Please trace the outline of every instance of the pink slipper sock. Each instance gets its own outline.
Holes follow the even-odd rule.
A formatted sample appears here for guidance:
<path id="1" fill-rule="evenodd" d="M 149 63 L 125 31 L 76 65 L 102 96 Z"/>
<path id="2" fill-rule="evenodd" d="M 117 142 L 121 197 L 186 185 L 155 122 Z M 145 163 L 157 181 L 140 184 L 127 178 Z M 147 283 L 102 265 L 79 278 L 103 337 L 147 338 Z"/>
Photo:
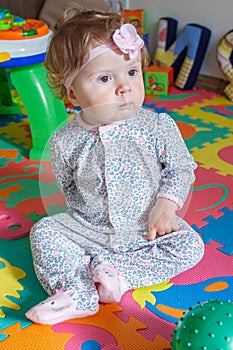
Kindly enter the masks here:
<path id="1" fill-rule="evenodd" d="M 77 318 L 81 318 L 95 314 L 98 310 L 98 304 L 95 310 L 76 310 L 77 302 L 73 299 L 76 295 L 76 291 L 61 291 L 56 294 L 50 297 L 33 307 L 26 313 L 26 317 L 33 321 L 33 322 L 46 325 L 50 325 L 65 321 L 70 319 Z"/>
<path id="2" fill-rule="evenodd" d="M 120 275 L 115 268 L 110 265 L 104 263 L 100 263 L 102 264 L 97 265 L 93 271 L 93 280 L 96 284 L 97 290 L 98 290 L 99 298 L 100 302 L 107 303 L 118 303 L 121 299 L 122 295 L 128 290 L 126 283 Z"/>

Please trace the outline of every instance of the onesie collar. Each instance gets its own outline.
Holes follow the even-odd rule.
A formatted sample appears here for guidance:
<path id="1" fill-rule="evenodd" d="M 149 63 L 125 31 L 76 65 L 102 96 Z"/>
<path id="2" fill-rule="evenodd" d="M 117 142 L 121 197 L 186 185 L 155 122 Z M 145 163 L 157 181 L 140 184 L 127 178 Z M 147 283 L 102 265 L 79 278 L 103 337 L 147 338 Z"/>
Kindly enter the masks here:
<path id="1" fill-rule="evenodd" d="M 99 128 L 106 128 L 106 127 L 111 129 L 120 124 L 124 121 L 118 121 L 106 124 L 100 125 L 97 126 L 86 123 L 82 118 L 82 111 L 79 111 L 76 116 L 77 120 L 77 121 L 81 127 L 88 131 L 98 131 Z"/>

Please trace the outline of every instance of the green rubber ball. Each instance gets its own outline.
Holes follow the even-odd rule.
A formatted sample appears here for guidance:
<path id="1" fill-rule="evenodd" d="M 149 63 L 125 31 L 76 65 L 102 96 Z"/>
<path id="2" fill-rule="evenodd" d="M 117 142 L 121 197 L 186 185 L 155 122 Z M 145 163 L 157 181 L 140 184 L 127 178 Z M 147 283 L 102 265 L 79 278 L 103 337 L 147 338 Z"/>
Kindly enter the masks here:
<path id="1" fill-rule="evenodd" d="M 189 309 L 178 322 L 173 334 L 171 345 L 173 350 L 233 350 L 233 305 L 230 301 L 211 300 L 200 303 Z"/>

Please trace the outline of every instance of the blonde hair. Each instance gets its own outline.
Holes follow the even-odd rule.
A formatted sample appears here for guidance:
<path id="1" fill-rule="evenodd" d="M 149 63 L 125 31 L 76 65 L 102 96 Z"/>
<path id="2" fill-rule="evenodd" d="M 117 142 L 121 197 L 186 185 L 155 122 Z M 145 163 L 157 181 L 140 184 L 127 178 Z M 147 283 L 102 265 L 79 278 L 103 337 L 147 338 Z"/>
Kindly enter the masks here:
<path id="1" fill-rule="evenodd" d="M 64 12 L 63 16 L 58 22 L 49 44 L 45 62 L 45 66 L 48 72 L 47 75 L 50 86 L 55 89 L 57 96 L 61 98 L 67 98 L 67 90 L 64 84 L 67 78 L 73 73 L 77 66 L 81 66 L 85 58 L 90 51 L 94 41 L 103 44 L 111 41 L 112 33 L 124 23 L 123 14 L 107 13 L 100 11 L 85 11 L 75 8 L 70 8 Z M 141 50 L 142 56 L 142 68 L 144 71 L 148 67 L 149 61 L 149 57 L 145 45 Z"/>

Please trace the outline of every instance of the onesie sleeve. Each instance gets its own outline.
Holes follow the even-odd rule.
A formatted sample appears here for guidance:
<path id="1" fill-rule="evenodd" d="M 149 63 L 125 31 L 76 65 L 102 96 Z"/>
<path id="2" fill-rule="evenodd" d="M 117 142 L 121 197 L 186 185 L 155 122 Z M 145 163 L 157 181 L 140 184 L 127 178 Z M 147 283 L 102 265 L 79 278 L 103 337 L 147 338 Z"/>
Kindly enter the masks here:
<path id="1" fill-rule="evenodd" d="M 60 190 L 65 196 L 68 207 L 72 201 L 72 197 L 76 194 L 76 186 L 74 181 L 73 172 L 73 168 L 72 163 L 69 158 L 67 154 L 66 150 L 67 144 L 65 147 L 62 141 L 59 137 L 59 133 L 54 133 L 50 141 L 50 154 L 51 162 L 53 170 L 55 176 Z"/>
<path id="2" fill-rule="evenodd" d="M 178 204 L 179 208 L 182 207 L 187 196 L 191 186 L 195 179 L 194 171 L 197 166 L 187 147 L 177 126 L 173 119 L 168 115 L 162 112 L 158 117 L 158 125 L 156 142 L 157 156 L 161 166 L 161 181 L 159 191 L 156 198 L 161 197 L 169 199 Z"/>

